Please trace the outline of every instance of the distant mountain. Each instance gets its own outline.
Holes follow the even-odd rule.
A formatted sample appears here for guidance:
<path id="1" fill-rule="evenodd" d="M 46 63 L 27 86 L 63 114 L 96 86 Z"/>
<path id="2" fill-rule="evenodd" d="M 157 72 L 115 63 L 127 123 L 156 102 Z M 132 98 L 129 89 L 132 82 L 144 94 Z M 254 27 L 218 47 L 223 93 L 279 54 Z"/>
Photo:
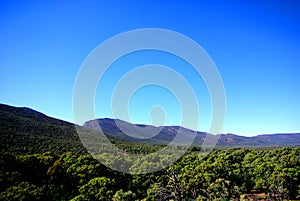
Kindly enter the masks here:
<path id="1" fill-rule="evenodd" d="M 39 112 L 29 108 L 23 107 L 15 107 L 3 104 L 0 104 L 0 148 L 1 152 L 9 152 L 25 154 L 26 153 L 42 153 L 48 151 L 55 153 L 61 153 L 69 151 L 82 153 L 86 152 L 76 131 L 74 124 L 47 116 Z M 171 126 L 157 127 L 145 125 L 136 125 L 121 120 L 107 119 L 88 120 L 80 129 L 84 131 L 83 135 L 92 136 L 99 134 L 99 124 L 103 132 L 113 143 L 120 144 L 138 145 L 131 142 L 137 143 L 158 144 L 162 145 L 167 144 L 176 137 L 178 144 L 185 144 L 187 138 L 195 134 L 196 136 L 193 145 L 197 146 L 202 145 L 204 139 L 207 135 L 210 139 L 214 139 L 220 136 L 217 146 L 222 147 L 254 147 L 289 146 L 300 146 L 300 133 L 290 134 L 283 134 L 261 135 L 253 137 L 247 137 L 231 134 L 223 134 L 219 136 L 215 136 L 204 132 L 198 132 L 177 126 Z M 85 143 L 94 144 L 93 138 L 91 140 Z M 117 126 L 121 124 L 122 130 Z M 152 135 L 158 133 L 153 138 Z M 140 138 L 150 138 L 148 139 L 138 139 Z M 124 129 L 127 134 L 124 134 Z"/>
<path id="2" fill-rule="evenodd" d="M 102 119 L 92 120 L 84 123 L 83 127 L 99 131 L 115 138 L 122 139 L 128 141 L 156 144 L 167 144 L 173 140 L 176 136 L 178 132 L 183 132 L 185 136 L 189 135 L 196 132 L 188 129 L 177 126 L 156 127 L 149 125 L 133 124 L 117 119 L 113 119 L 106 118 Z M 202 132 L 197 132 L 197 138 L 198 137 L 202 138 L 206 136 L 206 133 Z M 182 137 L 177 140 L 182 143 L 186 141 L 185 137 Z M 101 129 L 100 131 L 99 126 Z M 156 135 L 153 137 L 151 136 Z"/>
<path id="3" fill-rule="evenodd" d="M 221 134 L 216 136 L 205 132 L 194 131 L 189 129 L 178 126 L 170 126 L 156 127 L 148 125 L 133 124 L 117 119 L 102 118 L 104 119 L 98 119 L 85 122 L 83 126 L 90 129 L 101 131 L 107 135 L 120 139 L 129 141 L 146 143 L 157 144 L 167 144 L 173 140 L 177 135 L 180 131 L 182 138 L 181 136 L 178 140 L 180 143 L 185 144 L 185 138 L 194 134 L 196 135 L 193 145 L 198 146 L 202 145 L 204 140 L 207 136 L 212 139 L 219 137 L 218 141 L 217 146 L 226 147 L 261 147 L 284 146 L 300 146 L 300 133 L 282 134 L 269 134 L 261 135 L 250 137 L 241 136 L 233 134 Z M 150 139 L 142 139 L 152 135 L 151 131 L 152 132 L 158 132 L 157 135 Z M 131 137 L 132 136 L 139 136 L 139 138 Z"/>
<path id="4" fill-rule="evenodd" d="M 284 146 L 300 146 L 300 133 L 286 133 L 282 134 L 263 134 L 251 137 L 246 137 L 233 134 L 222 134 L 219 140 L 219 144 L 221 145 L 230 146 L 245 147 L 258 146 L 263 147 Z"/>

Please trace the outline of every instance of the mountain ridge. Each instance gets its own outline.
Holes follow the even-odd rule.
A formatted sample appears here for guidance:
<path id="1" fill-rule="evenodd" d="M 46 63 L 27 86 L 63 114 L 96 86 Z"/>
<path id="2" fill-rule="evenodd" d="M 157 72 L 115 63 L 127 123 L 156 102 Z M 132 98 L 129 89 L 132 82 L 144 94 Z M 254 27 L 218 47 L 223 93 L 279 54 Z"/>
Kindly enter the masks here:
<path id="1" fill-rule="evenodd" d="M 286 133 L 264 134 L 259 134 L 255 136 L 244 136 L 230 133 L 213 135 L 206 132 L 200 131 L 196 131 L 183 127 L 177 125 L 175 126 L 162 126 L 156 127 L 151 125 L 141 124 L 133 124 L 120 119 L 104 118 L 98 118 L 100 119 L 90 120 L 84 123 L 83 127 L 99 131 L 99 124 L 102 129 L 103 133 L 125 140 L 147 143 L 161 142 L 162 144 L 171 142 L 179 131 L 187 134 L 192 133 L 196 134 L 196 138 L 193 145 L 198 146 L 202 145 L 204 139 L 208 135 L 215 138 L 219 136 L 218 146 L 237 146 L 235 147 L 244 146 L 300 146 L 300 133 Z M 151 127 L 161 129 L 161 133 L 155 136 L 153 142 L 151 140 L 147 140 L 133 139 L 124 134 L 116 124 L 115 121 L 120 122 L 124 125 L 125 124 L 130 127 L 130 126 L 147 127 Z M 135 130 L 132 127 L 131 130 Z M 144 133 L 140 133 L 141 135 Z M 169 138 L 165 137 L 169 136 Z"/>
<path id="2" fill-rule="evenodd" d="M 3 104 L 0 104 L 0 149 L 5 152 L 6 151 L 20 153 L 32 153 L 50 151 L 61 153 L 68 151 L 73 151 L 86 152 L 76 130 L 77 125 L 69 122 L 50 117 L 40 112 L 27 107 L 16 107 Z M 192 134 L 196 135 L 193 146 L 201 146 L 206 136 L 214 138 L 220 136 L 217 147 L 261 147 L 284 146 L 300 146 L 300 133 L 284 134 L 270 134 L 247 137 L 234 134 L 222 134 L 215 136 L 205 132 L 195 131 L 178 126 L 170 126 L 158 127 L 140 124 L 133 124 L 117 119 L 116 121 L 124 125 L 131 134 L 143 134 L 140 139 L 124 134 L 116 125 L 114 119 L 108 118 L 102 118 L 100 122 L 104 129 L 105 135 L 112 141 L 116 140 L 120 143 L 133 143 L 165 145 L 169 144 L 176 137 L 179 144 L 184 144 L 186 135 Z M 88 134 L 94 135 L 98 133 L 97 126 L 100 119 L 96 120 L 87 121 L 82 129 Z M 134 133 L 135 128 L 139 128 L 141 132 Z M 95 126 L 86 126 L 93 124 Z M 175 136 L 180 133 L 179 137 Z M 154 134 L 159 131 L 157 135 Z"/>

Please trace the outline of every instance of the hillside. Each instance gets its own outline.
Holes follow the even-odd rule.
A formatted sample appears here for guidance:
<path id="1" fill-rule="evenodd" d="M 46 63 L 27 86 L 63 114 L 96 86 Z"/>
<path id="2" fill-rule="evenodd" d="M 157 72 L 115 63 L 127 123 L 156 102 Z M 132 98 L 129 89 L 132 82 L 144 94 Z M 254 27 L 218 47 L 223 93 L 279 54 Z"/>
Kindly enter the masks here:
<path id="1" fill-rule="evenodd" d="M 18 108 L 0 104 L 0 146 L 1 150 L 0 159 L 0 200 L 8 201 L 13 200 L 109 200 L 241 200 L 245 198 L 253 198 L 263 200 L 270 200 L 275 198 L 279 200 L 299 200 L 300 188 L 299 172 L 300 162 L 299 158 L 300 147 L 296 148 L 289 147 L 268 149 L 245 149 L 241 148 L 214 150 L 207 155 L 203 152 L 199 153 L 196 149 L 186 153 L 173 164 L 156 172 L 149 172 L 149 167 L 157 167 L 169 160 L 173 156 L 154 153 L 151 157 L 144 156 L 141 160 L 135 160 L 124 153 L 110 154 L 99 152 L 98 159 L 106 159 L 100 163 L 90 154 L 86 154 L 75 130 L 74 124 L 49 117 L 41 113 L 28 108 Z M 285 134 L 261 135 L 249 138 L 232 134 L 220 135 L 219 144 L 227 144 L 227 147 L 239 144 L 247 145 L 268 144 L 273 146 L 286 145 L 299 145 L 299 134 Z M 94 125 L 96 129 L 99 121 L 105 132 L 111 133 L 109 139 L 124 150 L 136 153 L 154 152 L 163 146 L 124 141 L 125 135 L 115 127 L 115 121 L 111 119 L 103 119 L 86 123 L 85 126 Z M 174 138 L 174 134 L 179 130 L 188 135 L 193 131 L 175 126 L 162 127 L 162 132 L 155 140 L 160 143 L 165 143 Z M 98 133 L 87 128 L 80 127 L 86 135 L 94 135 Z M 127 122 L 116 120 L 127 126 L 128 131 L 135 132 L 133 125 Z M 113 171 L 109 165 L 115 165 L 122 168 L 123 172 Z M 196 140 L 205 135 L 205 133 L 198 132 Z M 144 174 L 125 174 L 125 172 L 148 173 Z M 134 125 L 145 129 L 147 125 Z M 158 129 L 150 126 L 149 131 Z M 95 143 L 92 139 L 89 143 Z"/>
<path id="2" fill-rule="evenodd" d="M 6 151 L 18 153 L 41 153 L 48 151 L 62 153 L 66 151 L 86 152 L 79 139 L 75 129 L 74 124 L 53 118 L 47 116 L 29 108 L 23 107 L 19 108 L 2 104 L 0 104 L 0 147 L 2 151 Z"/>
<path id="3" fill-rule="evenodd" d="M 196 132 L 191 130 L 177 126 L 156 127 L 149 125 L 143 125 L 133 124 L 117 119 L 113 119 L 105 118 L 103 119 L 99 119 L 86 122 L 83 126 L 87 128 L 99 131 L 99 124 L 101 128 L 101 131 L 107 135 L 112 136 L 112 137 L 129 141 L 144 143 L 157 144 L 167 144 L 172 141 L 178 132 L 183 132 L 185 136 Z M 206 133 L 202 132 L 197 132 L 197 137 L 201 138 L 205 137 Z M 185 142 L 185 138 L 180 138 L 179 140 L 183 145 Z M 153 135 L 153 133 L 158 133 L 152 138 L 147 139 L 148 137 Z M 122 130 L 117 126 L 121 124 Z M 132 135 L 126 135 L 123 131 Z M 140 136 L 135 138 L 130 136 L 134 136 Z M 142 139 L 138 138 L 141 137 Z"/>
<path id="4" fill-rule="evenodd" d="M 75 129 L 75 124 L 53 118 L 32 109 L 24 107 L 15 107 L 3 104 L 0 104 L 0 148 L 1 152 L 8 152 L 18 154 L 32 154 L 50 152 L 56 154 L 61 154 L 67 152 L 75 152 L 81 154 L 87 152 L 80 139 Z M 152 152 L 160 148 L 162 146 L 145 145 L 134 142 L 134 143 L 120 139 L 114 138 L 108 135 L 108 139 L 114 144 L 123 150 L 129 150 L 133 147 L 138 147 L 140 151 L 144 153 L 148 152 Z M 91 140 L 85 142 L 88 146 L 93 147 L 95 143 L 95 138 L 99 133 L 93 130 L 76 125 L 81 130 L 83 135 L 91 136 Z"/>
<path id="5" fill-rule="evenodd" d="M 177 126 L 172 126 L 156 127 L 149 125 L 132 124 L 118 119 L 111 119 L 105 118 L 103 119 L 98 119 L 89 121 L 84 123 L 83 127 L 84 127 L 99 131 L 99 125 L 101 128 L 102 132 L 106 134 L 114 137 L 120 139 L 136 142 L 156 144 L 167 144 L 173 140 L 177 134 L 179 132 L 183 133 L 183 136 L 188 136 L 192 134 L 196 134 L 196 137 L 194 141 L 193 145 L 198 146 L 202 145 L 203 141 L 207 135 L 212 138 L 220 137 L 217 146 L 224 147 L 262 147 L 285 146 L 300 146 L 300 133 L 284 134 L 275 134 L 259 135 L 251 137 L 247 137 L 233 134 L 220 134 L 219 136 L 215 136 L 204 132 L 195 131 Z M 150 139 L 139 139 L 131 137 L 123 133 L 117 125 L 121 125 L 124 131 L 131 134 L 145 136 L 145 137 L 150 136 L 152 131 L 160 131 L 157 135 Z M 179 139 L 182 144 L 185 144 L 185 137 Z M 141 132 L 141 128 L 146 128 Z"/>
<path id="6" fill-rule="evenodd" d="M 82 153 L 86 152 L 77 134 L 74 124 L 47 116 L 37 111 L 24 107 L 15 107 L 3 104 L 0 104 L 0 147 L 2 152 L 8 151 L 15 153 L 42 153 L 48 151 L 55 153 L 63 153 L 69 151 Z M 202 144 L 206 135 L 210 135 L 210 137 L 217 137 L 203 132 L 197 132 L 177 126 L 167 126 L 158 128 L 153 126 L 141 125 L 135 125 L 124 121 L 111 119 L 99 119 L 86 122 L 81 129 L 84 129 L 87 134 L 96 134 L 90 129 L 97 130 L 100 124 L 103 132 L 109 137 L 112 142 L 122 148 L 135 147 L 139 146 L 143 148 L 145 152 L 158 148 L 153 148 L 153 144 L 164 145 L 172 141 L 179 130 L 184 137 L 196 132 L 196 137 L 193 145 L 198 146 Z M 218 147 L 263 147 L 286 146 L 300 146 L 300 133 L 294 134 L 283 134 L 261 135 L 253 137 L 246 137 L 233 134 L 222 134 L 219 139 L 218 143 Z M 116 125 L 115 121 L 122 125 L 132 134 L 146 136 L 150 135 L 160 129 L 159 134 L 152 138 L 148 139 L 137 139 L 124 134 Z M 185 138 L 181 137 L 178 142 L 185 144 Z M 136 127 L 140 128 L 137 134 Z"/>

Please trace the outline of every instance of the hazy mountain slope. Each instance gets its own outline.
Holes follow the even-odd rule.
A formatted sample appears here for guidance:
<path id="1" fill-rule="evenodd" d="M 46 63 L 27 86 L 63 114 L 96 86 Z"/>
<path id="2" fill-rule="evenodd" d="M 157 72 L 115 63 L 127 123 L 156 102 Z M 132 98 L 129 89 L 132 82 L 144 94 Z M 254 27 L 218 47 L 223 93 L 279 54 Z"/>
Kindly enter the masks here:
<path id="1" fill-rule="evenodd" d="M 188 136 L 193 133 L 197 135 L 194 141 L 194 145 L 198 146 L 202 144 L 207 134 L 211 137 L 217 137 L 210 134 L 203 132 L 198 132 L 177 126 L 154 127 L 147 125 L 137 125 L 133 124 L 117 119 L 116 120 L 112 119 L 105 118 L 103 119 L 99 119 L 93 120 L 86 122 L 83 126 L 90 129 L 99 130 L 99 125 L 104 133 L 111 136 L 121 139 L 138 142 L 151 143 L 159 143 L 164 144 L 172 141 L 178 132 L 182 132 L 184 136 Z M 260 135 L 252 137 L 248 137 L 231 134 L 223 134 L 219 135 L 219 140 L 217 144 L 218 146 L 233 147 L 247 147 L 258 146 L 262 147 L 267 146 L 300 146 L 300 133 L 294 133 L 292 134 L 276 134 Z M 123 128 L 128 131 L 136 132 L 136 127 L 140 128 L 144 127 L 149 128 L 148 131 L 159 129 L 161 130 L 158 135 L 157 135 L 151 139 L 144 140 L 133 138 L 123 133 L 119 128 L 117 124 L 121 124 Z M 135 133 L 141 136 L 150 135 L 145 130 L 144 134 L 143 132 Z M 179 139 L 184 143 L 185 138 Z"/>
<path id="2" fill-rule="evenodd" d="M 113 119 L 105 118 L 103 119 L 92 120 L 84 123 L 83 127 L 95 130 L 100 131 L 100 127 L 102 132 L 106 134 L 114 137 L 120 139 L 131 141 L 144 143 L 159 144 L 167 144 L 173 140 L 176 136 L 178 132 L 182 132 L 184 136 L 189 136 L 196 133 L 197 137 L 194 142 L 195 145 L 201 145 L 203 142 L 203 138 L 205 137 L 206 133 L 201 132 L 197 132 L 184 128 L 178 126 L 174 126 L 156 127 L 149 125 L 145 125 L 133 124 L 117 119 Z M 178 141 L 185 145 L 186 137 L 178 137 Z M 155 137 L 149 138 L 146 136 L 152 136 L 154 132 Z M 133 136 L 139 136 L 141 139 L 137 137 L 130 137 Z M 121 125 L 122 131 L 118 126 Z M 130 136 L 126 134 L 132 135 Z"/>

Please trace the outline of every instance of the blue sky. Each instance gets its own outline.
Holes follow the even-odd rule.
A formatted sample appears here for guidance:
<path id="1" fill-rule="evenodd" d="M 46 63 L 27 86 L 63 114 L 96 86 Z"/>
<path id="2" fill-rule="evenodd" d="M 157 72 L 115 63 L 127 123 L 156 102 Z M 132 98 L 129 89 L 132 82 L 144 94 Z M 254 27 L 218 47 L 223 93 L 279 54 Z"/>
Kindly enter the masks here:
<path id="1" fill-rule="evenodd" d="M 17 106 L 25 106 L 33 108 L 51 116 L 73 122 L 72 99 L 74 84 L 81 65 L 92 50 L 104 41 L 117 34 L 134 29 L 147 28 L 160 28 L 169 29 L 183 34 L 191 38 L 204 48 L 214 61 L 222 77 L 226 91 L 227 111 L 223 132 L 250 135 L 265 133 L 290 132 L 300 131 L 300 28 L 300 4 L 296 1 L 170 1 L 139 1 L 0 1 L 0 102 Z M 186 77 L 197 94 L 200 110 L 199 130 L 208 130 L 211 115 L 209 95 L 203 82 L 191 72 L 177 70 L 186 64 L 174 57 L 157 52 L 149 51 L 130 55 L 114 64 L 103 79 L 104 92 L 100 86 L 96 94 L 96 114 L 100 117 L 112 117 L 109 105 L 111 91 L 119 78 L 131 67 L 155 62 L 173 67 Z M 175 97 L 166 90 L 152 85 L 139 90 L 133 97 L 129 105 L 130 115 L 134 123 L 149 123 L 149 109 L 157 104 L 163 106 L 167 115 L 167 124 L 180 124 L 180 109 Z"/>

